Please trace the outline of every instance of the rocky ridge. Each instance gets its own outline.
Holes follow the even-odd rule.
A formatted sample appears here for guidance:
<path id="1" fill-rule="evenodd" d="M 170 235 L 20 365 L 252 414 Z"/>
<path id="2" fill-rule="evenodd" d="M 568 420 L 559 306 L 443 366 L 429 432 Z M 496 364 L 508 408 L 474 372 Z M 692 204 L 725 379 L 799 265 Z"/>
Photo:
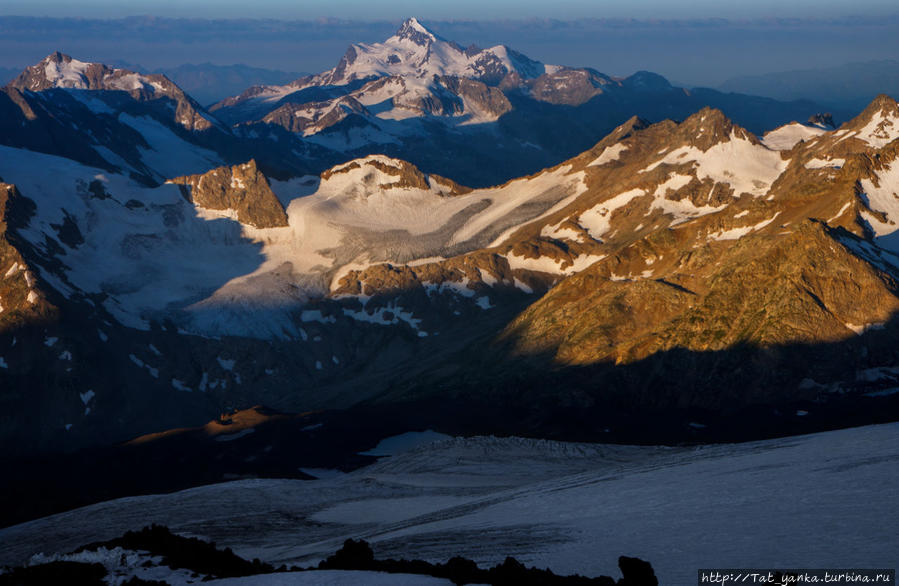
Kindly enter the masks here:
<path id="1" fill-rule="evenodd" d="M 303 77 L 283 86 L 254 86 L 209 108 L 215 116 L 238 128 L 276 125 L 353 158 L 376 152 L 412 162 L 427 172 L 436 172 L 475 187 L 485 187 L 536 171 L 576 155 L 634 114 L 656 121 L 671 117 L 684 118 L 707 104 L 723 109 L 742 125 L 756 131 L 769 129 L 795 118 L 803 120 L 822 109 L 810 103 L 782 103 L 737 94 L 725 95 L 714 91 L 677 88 L 657 74 L 641 71 L 625 78 L 616 78 L 592 69 L 541 64 L 503 45 L 488 48 L 464 47 L 440 37 L 416 19 L 407 19 L 393 36 L 381 43 L 352 45 L 333 70 Z"/>
<path id="2" fill-rule="evenodd" d="M 364 157 L 301 180 L 269 181 L 251 164 L 180 179 L 193 195 L 186 201 L 176 185 L 139 189 L 120 176 L 94 180 L 97 170 L 23 151 L 5 149 L 3 175 L 11 174 L 37 213 L 12 233 L 17 251 L 60 303 L 60 321 L 34 327 L 35 336 L 54 342 L 32 356 L 21 355 L 7 338 L 0 348 L 13 376 L 31 380 L 51 354 L 69 351 L 75 359 L 55 366 L 46 381 L 59 408 L 46 410 L 42 434 L 87 442 L 103 428 L 106 438 L 151 431 L 162 421 L 141 411 L 149 404 L 191 406 L 176 412 L 183 423 L 216 409 L 262 403 L 290 411 L 351 406 L 361 401 L 414 403 L 438 399 L 506 406 L 523 413 L 515 428 L 541 432 L 553 426 L 546 418 L 567 408 L 677 413 L 678 409 L 734 412 L 759 405 L 813 405 L 822 410 L 833 400 L 875 401 L 896 383 L 893 315 L 897 308 L 896 205 L 897 103 L 884 96 L 838 130 L 804 133 L 796 124 L 760 139 L 713 109 L 703 109 L 680 123 L 632 118 L 583 154 L 536 174 L 487 189 L 469 189 L 382 154 Z M 286 212 L 261 234 L 250 215 L 203 217 L 198 207 L 235 210 L 255 199 L 286 204 Z M 108 384 L 92 378 L 95 329 L 116 342 L 113 349 L 104 339 Z M 50 189 L 26 171 L 29 163 L 53 169 L 58 184 Z M 126 410 L 115 381 L 140 378 Z M 84 242 L 77 242 L 61 228 L 68 216 Z M 109 422 L 124 413 L 130 427 L 110 429 Z M 62 431 L 65 418 L 77 421 L 76 432 Z M 29 400 L 24 393 L 12 400 L 17 410 Z M 27 434 L 26 427 L 6 426 L 9 434 Z"/>
<path id="3" fill-rule="evenodd" d="M 57 309 L 47 299 L 33 269 L 17 248 L 21 243 L 16 236 L 14 227 L 26 224 L 32 212 L 28 200 L 24 200 L 14 185 L 4 183 L 0 179 L 0 270 L 3 274 L 0 278 L 0 311 L 3 315 L 0 321 L 0 332 L 12 332 L 23 325 L 31 323 L 53 321 L 56 317 Z M 77 230 L 68 231 L 72 226 L 61 225 L 59 229 L 77 241 Z M 0 366 L 9 368 L 4 361 Z"/>
<path id="4" fill-rule="evenodd" d="M 219 122 L 205 113 L 200 105 L 162 74 L 140 74 L 129 70 L 109 67 L 103 64 L 79 61 L 59 52 L 54 52 L 39 63 L 26 69 L 8 84 L 6 88 L 13 88 L 23 91 L 38 92 L 56 88 L 87 90 L 125 91 L 135 100 L 143 101 L 167 98 L 175 103 L 175 119 L 178 124 L 189 130 L 198 131 L 207 130 Z"/>
<path id="5" fill-rule="evenodd" d="M 98 63 L 83 62 L 57 51 L 24 71 L 0 91 L 0 144 L 69 158 L 90 166 L 127 175 L 148 185 L 157 185 L 176 176 L 206 172 L 216 165 L 241 163 L 254 157 L 269 173 L 279 176 L 301 175 L 340 160 L 337 154 L 325 148 L 307 144 L 285 129 L 231 129 L 208 112 L 174 83 L 161 74 L 143 74 Z"/>

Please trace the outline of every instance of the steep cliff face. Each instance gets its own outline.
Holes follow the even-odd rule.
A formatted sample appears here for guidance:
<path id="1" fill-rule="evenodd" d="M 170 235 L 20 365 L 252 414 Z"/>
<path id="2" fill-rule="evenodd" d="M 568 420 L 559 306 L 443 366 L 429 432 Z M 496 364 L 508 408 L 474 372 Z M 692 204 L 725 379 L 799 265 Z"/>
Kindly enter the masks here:
<path id="1" fill-rule="evenodd" d="M 271 189 L 268 180 L 258 169 L 254 159 L 247 163 L 230 167 L 220 167 L 203 174 L 175 178 L 170 181 L 184 187 L 186 197 L 197 206 L 212 210 L 233 212 L 239 222 L 258 228 L 270 228 L 287 226 L 287 216 L 283 206 Z"/>
<path id="2" fill-rule="evenodd" d="M 48 300 L 34 269 L 25 259 L 16 246 L 17 237 L 13 227 L 25 225 L 33 212 L 34 203 L 22 197 L 14 185 L 4 183 L 0 179 L 0 334 L 34 324 L 52 321 L 56 316 L 57 310 Z M 68 223 L 59 226 L 60 238 L 65 237 L 76 244 L 80 236 L 76 228 Z M 3 367 L 8 368 L 4 361 Z"/>

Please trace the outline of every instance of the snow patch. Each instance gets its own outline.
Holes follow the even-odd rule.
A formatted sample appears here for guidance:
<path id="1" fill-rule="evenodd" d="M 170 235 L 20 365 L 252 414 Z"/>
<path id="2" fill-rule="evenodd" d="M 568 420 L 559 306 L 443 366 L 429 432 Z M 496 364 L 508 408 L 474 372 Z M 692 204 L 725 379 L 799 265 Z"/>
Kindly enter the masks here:
<path id="1" fill-rule="evenodd" d="M 522 257 L 512 254 L 505 256 L 512 270 L 525 270 L 567 276 L 581 271 L 587 268 L 596 262 L 605 258 L 605 255 L 597 255 L 587 254 L 576 256 L 566 268 L 561 268 L 564 260 L 548 257 L 530 258 Z"/>
<path id="2" fill-rule="evenodd" d="M 422 320 L 415 318 L 413 313 L 392 302 L 385 306 L 373 310 L 365 309 L 359 311 L 343 308 L 344 315 L 357 321 L 361 321 L 381 325 L 393 325 L 403 322 L 407 323 L 412 329 L 417 330 Z"/>
<path id="3" fill-rule="evenodd" d="M 22 267 L 18 262 L 14 262 L 5 273 L 4 278 L 9 278 L 15 275 Z"/>
<path id="4" fill-rule="evenodd" d="M 172 387 L 179 391 L 192 392 L 192 389 L 183 382 L 178 379 L 172 378 L 171 383 Z"/>
<path id="5" fill-rule="evenodd" d="M 820 128 L 807 126 L 795 122 L 771 131 L 765 134 L 761 141 L 766 146 L 770 149 L 779 151 L 792 149 L 799 142 L 805 140 L 809 140 L 826 133 L 827 131 Z"/>
<path id="6" fill-rule="evenodd" d="M 666 181 L 660 184 L 656 189 L 653 195 L 657 198 L 666 196 L 669 190 L 675 192 L 689 184 L 694 178 L 692 175 L 688 175 L 677 173 L 671 173 Z"/>
<path id="7" fill-rule="evenodd" d="M 487 271 L 481 268 L 478 268 L 481 279 L 486 285 L 491 287 L 495 286 L 498 280 L 494 275 Z"/>
<path id="8" fill-rule="evenodd" d="M 584 238 L 582 234 L 576 230 L 568 227 L 562 228 L 561 225 L 565 220 L 553 226 L 544 226 L 541 230 L 541 236 L 559 240 L 568 240 L 579 243 L 584 243 Z"/>
<path id="9" fill-rule="evenodd" d="M 232 359 L 231 360 L 225 359 L 220 356 L 217 357 L 217 361 L 221 368 L 227 371 L 232 371 L 236 363 L 236 360 Z"/>
<path id="10" fill-rule="evenodd" d="M 894 163 L 877 172 L 877 182 L 867 179 L 861 179 L 860 184 L 863 190 L 867 205 L 873 210 L 885 213 L 887 221 L 882 222 L 870 214 L 864 212 L 860 213 L 869 223 L 877 238 L 878 245 L 895 252 L 899 247 L 896 237 L 884 238 L 893 234 L 899 227 L 899 173 L 899 164 Z"/>
<path id="11" fill-rule="evenodd" d="M 844 324 L 847 328 L 851 330 L 857 335 L 861 335 L 867 331 L 872 330 L 884 329 L 885 325 L 883 322 L 874 322 L 876 323 L 861 324 L 861 325 L 849 323 Z"/>
<path id="12" fill-rule="evenodd" d="M 513 281 L 514 286 L 520 290 L 527 294 L 533 294 L 533 289 L 525 283 L 521 281 L 516 277 Z"/>
<path id="13" fill-rule="evenodd" d="M 709 239 L 721 241 L 726 240 L 737 240 L 750 233 L 760 230 L 769 225 L 777 218 L 780 213 L 779 210 L 773 217 L 750 226 L 737 227 L 727 230 L 720 231 L 709 235 Z"/>
<path id="14" fill-rule="evenodd" d="M 622 208 L 628 204 L 634 199 L 642 196 L 646 194 L 645 190 L 637 188 L 619 194 L 601 203 L 594 206 L 581 214 L 578 218 L 578 224 L 583 228 L 587 230 L 590 236 L 597 240 L 601 240 L 602 236 L 606 234 L 611 227 L 610 224 L 611 216 L 615 210 Z"/>
<path id="15" fill-rule="evenodd" d="M 587 165 L 590 166 L 601 166 L 614 161 L 619 160 L 621 153 L 627 150 L 627 146 L 621 143 L 617 143 L 605 148 L 597 158 Z"/>
<path id="16" fill-rule="evenodd" d="M 899 120 L 882 110 L 874 115 L 870 121 L 858 133 L 857 138 L 878 149 L 883 147 L 899 137 Z"/>
<path id="17" fill-rule="evenodd" d="M 663 164 L 676 165 L 692 163 L 699 180 L 709 178 L 718 183 L 727 183 L 734 189 L 735 195 L 746 193 L 756 196 L 761 196 L 767 193 L 771 186 L 787 167 L 789 160 L 783 160 L 779 152 L 753 143 L 732 133 L 729 140 L 717 144 L 704 151 L 692 146 L 683 146 L 670 152 L 662 159 L 648 166 L 641 172 L 648 172 Z"/>
<path id="18" fill-rule="evenodd" d="M 845 163 L 845 159 L 841 158 L 826 159 L 814 158 L 805 163 L 805 168 L 810 169 L 816 169 L 831 168 L 840 169 Z"/>

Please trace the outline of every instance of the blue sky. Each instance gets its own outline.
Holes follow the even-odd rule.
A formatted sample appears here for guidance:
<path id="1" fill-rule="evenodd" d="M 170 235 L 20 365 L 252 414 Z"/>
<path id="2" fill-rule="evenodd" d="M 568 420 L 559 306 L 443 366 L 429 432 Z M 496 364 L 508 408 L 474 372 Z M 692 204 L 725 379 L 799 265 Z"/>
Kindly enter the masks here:
<path id="1" fill-rule="evenodd" d="M 13 15 L 113 17 L 148 14 L 183 17 L 342 18 L 367 19 L 392 19 L 411 15 L 440 19 L 481 19 L 537 17 L 567 19 L 583 17 L 685 18 L 702 17 L 743 18 L 776 17 L 828 17 L 854 14 L 869 15 L 895 13 L 898 9 L 895 0 L 861 0 L 850 2 L 843 0 L 699 0 L 676 2 L 661 0 L 556 0 L 548 2 L 544 0 L 455 0 L 450 2 L 348 0 L 215 0 L 1 0 L 0 14 Z"/>

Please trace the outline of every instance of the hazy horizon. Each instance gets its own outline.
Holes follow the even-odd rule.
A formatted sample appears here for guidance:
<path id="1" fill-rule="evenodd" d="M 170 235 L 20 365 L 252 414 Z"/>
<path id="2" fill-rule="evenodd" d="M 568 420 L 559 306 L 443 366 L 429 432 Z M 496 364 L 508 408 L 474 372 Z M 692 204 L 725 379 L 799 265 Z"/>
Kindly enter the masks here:
<path id="1" fill-rule="evenodd" d="M 6 0 L 0 14 L 15 14 L 35 16 L 116 17 L 147 15 L 170 17 L 313 19 L 351 16 L 356 20 L 383 20 L 400 19 L 413 15 L 428 19 L 474 19 L 533 18 L 573 19 L 602 17 L 611 18 L 786 18 L 815 16 L 828 18 L 863 14 L 868 16 L 893 14 L 897 11 L 893 0 L 860 0 L 849 4 L 835 0 L 759 0 L 749 3 L 732 0 L 695 0 L 687 5 L 659 0 L 633 0 L 623 3 L 607 0 L 558 0 L 550 4 L 536 0 L 457 0 L 451 4 L 423 3 L 410 0 L 308 0 L 298 3 L 287 0 L 258 0 L 250 4 L 237 0 L 91 0 L 76 2 L 69 0 Z"/>
<path id="2" fill-rule="evenodd" d="M 715 87 L 734 77 L 803 69 L 818 69 L 847 63 L 896 58 L 899 54 L 899 38 L 895 34 L 899 16 L 829 16 L 819 10 L 814 18 L 687 18 L 677 19 L 589 18 L 574 20 L 539 18 L 460 20 L 420 18 L 440 36 L 464 45 L 473 44 L 485 47 L 503 43 L 544 63 L 591 67 L 611 75 L 626 76 L 642 69 L 656 72 L 681 85 Z M 24 68 L 57 49 L 81 60 L 134 64 L 151 69 L 206 62 L 218 65 L 242 64 L 286 71 L 317 72 L 333 67 L 351 43 L 382 41 L 393 33 L 403 18 L 375 20 L 321 19 L 317 20 L 224 18 L 220 19 L 135 16 L 120 18 L 90 18 L 19 16 L 0 16 L 0 68 Z M 419 12 L 410 8 L 407 15 Z"/>

